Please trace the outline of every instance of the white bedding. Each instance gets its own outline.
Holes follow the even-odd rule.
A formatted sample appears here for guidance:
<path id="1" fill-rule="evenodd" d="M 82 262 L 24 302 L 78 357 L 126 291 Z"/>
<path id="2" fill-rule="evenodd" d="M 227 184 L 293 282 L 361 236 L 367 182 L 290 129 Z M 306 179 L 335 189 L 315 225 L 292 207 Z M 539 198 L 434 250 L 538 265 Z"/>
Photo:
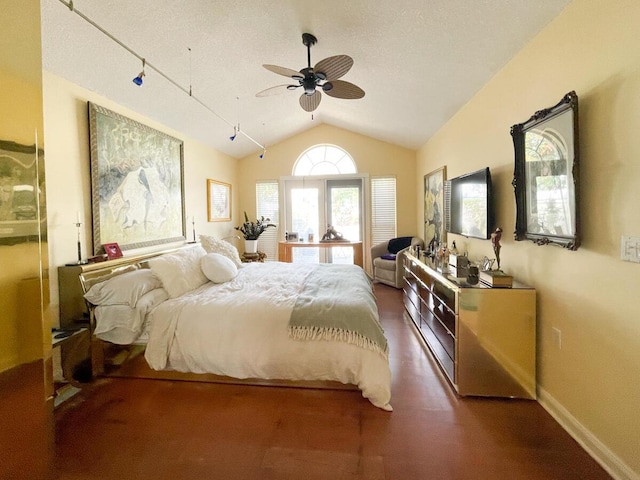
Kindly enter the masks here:
<path id="1" fill-rule="evenodd" d="M 307 275 L 317 266 L 311 265 L 269 262 L 247 264 L 241 267 L 233 280 L 222 284 L 207 283 L 198 289 L 162 303 L 149 313 L 150 333 L 145 355 L 150 366 L 156 370 L 169 369 L 186 372 L 219 374 L 241 379 L 248 378 L 298 380 L 328 380 L 357 385 L 363 395 L 376 406 L 389 411 L 391 375 L 387 356 L 373 350 L 334 340 L 295 340 L 288 335 L 288 319 Z M 361 268 L 354 266 L 358 274 L 362 274 Z"/>

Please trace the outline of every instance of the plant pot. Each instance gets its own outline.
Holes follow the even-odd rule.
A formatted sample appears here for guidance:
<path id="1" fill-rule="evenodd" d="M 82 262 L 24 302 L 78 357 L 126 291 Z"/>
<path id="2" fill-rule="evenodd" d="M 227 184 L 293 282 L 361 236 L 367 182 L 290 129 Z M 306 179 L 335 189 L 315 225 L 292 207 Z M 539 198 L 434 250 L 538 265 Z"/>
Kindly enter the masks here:
<path id="1" fill-rule="evenodd" d="M 245 240 L 245 253 L 257 253 L 257 250 L 258 240 Z"/>

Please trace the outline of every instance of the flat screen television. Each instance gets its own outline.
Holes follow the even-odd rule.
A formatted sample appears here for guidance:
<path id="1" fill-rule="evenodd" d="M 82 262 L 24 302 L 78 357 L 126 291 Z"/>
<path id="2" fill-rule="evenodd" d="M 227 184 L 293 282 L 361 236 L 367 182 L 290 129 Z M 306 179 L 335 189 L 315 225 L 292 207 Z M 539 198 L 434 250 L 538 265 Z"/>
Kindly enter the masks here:
<path id="1" fill-rule="evenodd" d="M 491 178 L 489 166 L 480 170 L 445 181 L 444 196 L 444 214 L 445 228 L 447 232 L 473 238 L 488 239 L 493 231 L 494 215 Z"/>

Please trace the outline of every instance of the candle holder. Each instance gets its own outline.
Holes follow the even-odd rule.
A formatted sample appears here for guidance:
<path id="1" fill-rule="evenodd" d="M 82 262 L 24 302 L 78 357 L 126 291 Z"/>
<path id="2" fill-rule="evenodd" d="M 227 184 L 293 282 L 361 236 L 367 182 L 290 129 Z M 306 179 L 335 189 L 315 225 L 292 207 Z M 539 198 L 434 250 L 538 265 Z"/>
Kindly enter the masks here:
<path id="1" fill-rule="evenodd" d="M 77 229 L 77 253 L 78 259 L 75 265 L 83 265 L 88 263 L 88 261 L 82 259 L 81 237 L 81 228 L 82 224 L 79 220 L 75 224 L 75 225 Z"/>
<path id="2" fill-rule="evenodd" d="M 192 217 L 192 227 L 193 241 L 189 242 L 186 243 L 188 244 L 193 244 L 197 243 L 196 237 L 195 222 L 195 217 Z"/>

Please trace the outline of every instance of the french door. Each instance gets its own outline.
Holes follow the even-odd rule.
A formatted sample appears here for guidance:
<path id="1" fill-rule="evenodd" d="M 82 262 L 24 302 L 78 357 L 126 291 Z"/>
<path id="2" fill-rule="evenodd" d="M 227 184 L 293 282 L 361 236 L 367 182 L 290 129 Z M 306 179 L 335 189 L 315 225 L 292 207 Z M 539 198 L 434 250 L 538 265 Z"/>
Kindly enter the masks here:
<path id="1" fill-rule="evenodd" d="M 330 225 L 346 239 L 350 241 L 361 241 L 363 237 L 365 212 L 364 213 L 363 177 L 331 178 L 306 177 L 302 178 L 295 177 L 284 179 L 285 203 L 285 231 L 297 233 L 300 241 L 308 242 L 311 237 L 315 242 L 320 241 Z M 328 249 L 313 247 L 293 249 L 293 261 L 301 263 L 353 263 L 353 248 L 334 248 Z"/>

